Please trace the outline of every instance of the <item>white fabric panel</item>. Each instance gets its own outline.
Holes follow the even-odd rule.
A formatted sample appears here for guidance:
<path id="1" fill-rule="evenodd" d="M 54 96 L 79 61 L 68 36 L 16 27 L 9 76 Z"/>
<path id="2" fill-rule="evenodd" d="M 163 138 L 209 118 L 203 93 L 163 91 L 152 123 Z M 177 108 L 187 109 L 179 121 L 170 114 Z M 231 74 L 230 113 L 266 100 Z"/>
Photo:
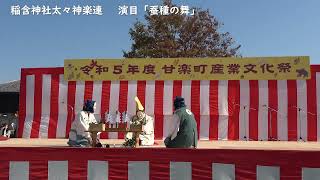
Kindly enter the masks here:
<path id="1" fill-rule="evenodd" d="M 239 122 L 239 139 L 241 140 L 245 140 L 244 136 L 245 137 L 248 138 L 249 136 L 249 113 L 250 95 L 250 90 L 249 81 L 247 80 L 240 80 L 240 103 Z"/>
<path id="2" fill-rule="evenodd" d="M 218 132 L 218 140 L 228 140 L 228 116 L 224 115 L 220 115 L 219 117 Z"/>
<path id="3" fill-rule="evenodd" d="M 208 115 L 200 115 L 200 140 L 209 140 L 209 134 L 210 120 L 210 116 Z"/>
<path id="4" fill-rule="evenodd" d="M 48 180 L 68 180 L 68 161 L 48 161 Z"/>
<path id="5" fill-rule="evenodd" d="M 132 116 L 136 114 L 136 104 L 134 99 L 136 95 L 137 97 L 137 81 L 128 81 L 128 88 L 127 105 L 127 111 L 130 116 Z"/>
<path id="6" fill-rule="evenodd" d="M 266 80 L 260 80 L 258 81 L 259 87 L 259 100 L 258 119 L 258 139 L 261 140 L 268 140 L 268 113 L 272 112 L 267 110 L 269 106 L 268 99 L 268 81 Z"/>
<path id="7" fill-rule="evenodd" d="M 10 161 L 9 174 L 9 180 L 28 180 L 29 178 L 29 162 L 25 161 Z"/>
<path id="8" fill-rule="evenodd" d="M 206 80 L 202 80 L 201 82 L 200 80 L 200 125 L 197 126 L 200 126 L 200 137 L 198 137 L 202 140 L 209 140 L 209 135 L 210 119 L 209 114 L 210 116 L 210 110 L 209 105 L 210 107 L 209 100 L 209 89 L 210 81 Z"/>
<path id="9" fill-rule="evenodd" d="M 181 96 L 184 98 L 185 102 L 186 105 L 188 109 L 191 109 L 191 81 L 189 80 L 185 80 L 183 81 L 182 82 L 182 89 Z"/>
<path id="10" fill-rule="evenodd" d="M 300 135 L 303 140 L 307 141 L 307 111 L 308 113 L 307 104 L 307 89 L 306 80 L 297 80 L 297 107 L 301 109 L 300 114 L 298 110 L 297 115 L 297 126 L 298 134 L 297 132 L 298 138 L 297 136 L 298 140 L 300 137 Z"/>
<path id="11" fill-rule="evenodd" d="M 218 109 L 219 113 L 218 130 L 218 139 L 221 140 L 227 140 L 228 138 L 228 81 L 224 80 L 220 80 L 219 82 L 218 89 Z"/>
<path id="12" fill-rule="evenodd" d="M 59 77 L 59 92 L 58 105 L 58 109 L 59 113 L 58 114 L 57 129 L 56 134 L 57 138 L 64 138 L 66 134 L 66 126 L 68 111 L 69 110 L 73 111 L 71 106 L 67 104 L 68 102 L 68 82 L 64 80 L 64 76 L 62 73 Z"/>
<path id="13" fill-rule="evenodd" d="M 167 137 L 168 133 L 170 129 L 171 123 L 172 125 L 172 121 L 173 115 L 172 117 L 173 111 L 173 81 L 164 81 L 164 85 L 163 100 L 163 113 L 164 117 L 163 122 L 163 134 L 164 138 Z"/>
<path id="14" fill-rule="evenodd" d="M 278 103 L 277 122 L 277 129 L 278 139 L 281 140 L 285 141 L 288 140 L 288 95 L 287 80 L 279 80 L 277 81 L 278 97 Z"/>
<path id="15" fill-rule="evenodd" d="M 33 75 L 30 75 L 26 76 L 26 114 L 24 125 L 24 127 L 19 127 L 22 128 L 23 128 L 23 133 L 22 137 L 25 138 L 30 138 L 32 126 L 34 114 L 34 100 L 35 82 L 35 76 Z"/>
<path id="16" fill-rule="evenodd" d="M 229 164 L 213 163 L 212 166 L 212 175 L 213 180 L 234 180 L 235 178 L 235 165 L 233 164 Z"/>
<path id="17" fill-rule="evenodd" d="M 75 101 L 75 103 L 74 110 L 76 116 L 82 109 L 84 104 L 85 82 L 83 81 L 77 81 L 76 84 Z"/>
<path id="18" fill-rule="evenodd" d="M 201 82 L 200 80 L 200 115 L 210 115 L 209 98 L 210 96 L 209 95 L 210 81 L 206 80 L 202 80 Z"/>
<path id="19" fill-rule="evenodd" d="M 173 81 L 164 81 L 164 90 L 163 97 L 164 95 L 163 100 L 163 115 L 172 115 L 173 111 Z"/>
<path id="20" fill-rule="evenodd" d="M 111 81 L 110 90 L 110 96 L 109 109 L 109 113 L 116 114 L 117 109 L 118 111 L 119 101 L 119 96 L 120 86 L 120 82 L 118 81 Z"/>
<path id="21" fill-rule="evenodd" d="M 317 95 L 316 93 L 317 97 L 317 141 L 320 141 L 320 73 L 316 73 L 316 91 Z"/>
<path id="22" fill-rule="evenodd" d="M 229 115 L 228 108 L 228 81 L 224 80 L 220 80 L 218 86 L 218 101 L 219 115 L 227 115 L 225 116 Z"/>
<path id="23" fill-rule="evenodd" d="M 39 137 L 42 138 L 46 138 L 48 137 L 48 133 L 50 114 L 50 104 L 52 103 L 46 103 L 51 101 L 51 75 L 45 75 L 47 74 L 43 75 L 42 90 L 42 96 L 41 111 L 41 115 L 39 131 Z"/>
<path id="24" fill-rule="evenodd" d="M 89 160 L 88 162 L 87 177 L 88 180 L 107 180 L 108 178 L 108 162 L 106 161 L 94 161 Z"/>
<path id="25" fill-rule="evenodd" d="M 192 169 L 191 162 L 170 162 L 170 180 L 192 180 Z"/>
<path id="26" fill-rule="evenodd" d="M 320 178 L 320 168 L 302 168 L 302 180 L 319 180 Z"/>
<path id="27" fill-rule="evenodd" d="M 102 81 L 94 81 L 93 85 L 93 89 L 92 100 L 96 101 L 96 109 L 94 113 L 95 119 L 96 117 L 97 122 L 100 122 L 101 120 L 101 106 L 102 90 Z"/>
<path id="28" fill-rule="evenodd" d="M 110 90 L 110 94 L 109 109 L 109 113 L 113 114 L 115 115 L 117 110 L 118 110 L 119 103 L 119 99 L 120 83 L 119 81 L 111 81 Z M 118 137 L 118 133 L 116 132 L 109 132 L 108 134 L 108 138 L 111 139 L 117 139 Z"/>
<path id="29" fill-rule="evenodd" d="M 146 114 L 147 114 L 154 117 L 154 111 L 155 101 L 154 103 L 155 99 L 155 81 L 146 81 L 145 99 L 145 110 Z"/>
<path id="30" fill-rule="evenodd" d="M 166 139 L 164 138 L 168 137 L 169 133 L 169 131 L 170 133 L 172 128 L 173 130 L 174 124 L 173 118 L 174 116 L 172 115 L 164 115 L 163 118 L 164 118 L 163 123 L 163 138 Z"/>
<path id="31" fill-rule="evenodd" d="M 257 166 L 257 180 L 280 180 L 280 167 L 268 166 Z"/>
<path id="32" fill-rule="evenodd" d="M 129 161 L 128 164 L 128 180 L 149 180 L 149 162 L 147 161 Z"/>
<path id="33" fill-rule="evenodd" d="M 95 81 L 94 80 L 93 85 L 92 100 L 95 101 L 96 101 L 96 110 L 94 112 L 94 116 L 97 122 L 100 122 L 101 120 L 101 107 L 102 91 L 102 81 Z M 100 132 L 98 135 L 98 138 L 100 138 Z"/>

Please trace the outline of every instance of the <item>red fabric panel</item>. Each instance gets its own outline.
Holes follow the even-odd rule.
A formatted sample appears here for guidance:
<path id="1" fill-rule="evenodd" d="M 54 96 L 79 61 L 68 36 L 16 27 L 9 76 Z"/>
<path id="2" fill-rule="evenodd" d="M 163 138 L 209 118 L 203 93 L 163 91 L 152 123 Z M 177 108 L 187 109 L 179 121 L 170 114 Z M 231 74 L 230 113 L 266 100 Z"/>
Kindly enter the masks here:
<path id="1" fill-rule="evenodd" d="M 18 133 L 18 137 L 21 138 L 23 134 L 24 128 L 24 124 L 26 116 L 26 74 L 25 70 L 21 70 L 20 90 L 19 103 L 19 120 Z"/>
<path id="2" fill-rule="evenodd" d="M 249 119 L 249 138 L 253 140 L 258 140 L 258 117 L 259 99 L 259 88 L 258 81 L 256 80 L 251 80 L 249 81 L 250 91 L 250 100 Z"/>
<path id="3" fill-rule="evenodd" d="M 108 161 L 109 165 L 109 170 L 108 179 L 117 180 L 121 180 L 128 179 L 128 160 L 126 159 L 116 158 L 118 159 L 114 158 L 113 159 Z"/>
<path id="4" fill-rule="evenodd" d="M 243 163 L 236 164 L 235 171 L 235 179 L 240 180 L 256 180 L 256 168 L 255 164 L 248 163 L 243 162 Z"/>
<path id="5" fill-rule="evenodd" d="M 128 90 L 128 81 L 120 81 L 119 103 L 119 107 L 118 109 L 120 113 L 125 112 L 123 111 L 127 111 L 127 106 Z M 120 139 L 124 139 L 124 134 L 123 132 L 119 132 L 118 134 L 118 138 Z"/>
<path id="6" fill-rule="evenodd" d="M 42 95 L 42 91 L 43 81 L 42 74 L 36 74 L 35 77 L 35 83 L 34 100 L 34 114 L 31 131 L 30 138 L 38 138 L 39 136 L 39 132 L 41 120 Z"/>
<path id="7" fill-rule="evenodd" d="M 311 79 L 306 81 L 307 83 L 307 112 L 308 110 L 307 119 L 307 137 L 308 141 L 317 141 L 317 100 L 316 77 L 316 73 L 315 71 L 311 71 Z"/>
<path id="8" fill-rule="evenodd" d="M 269 80 L 268 83 L 268 91 L 269 97 L 268 95 L 269 103 L 269 107 L 275 110 L 278 110 L 278 88 L 277 81 L 275 80 Z M 277 112 L 270 109 L 268 111 L 268 137 L 271 138 L 276 138 L 276 140 L 278 136 L 277 133 Z"/>
<path id="9" fill-rule="evenodd" d="M 155 123 L 155 139 L 163 139 L 163 120 L 164 122 L 163 115 L 163 104 L 164 86 L 164 81 L 155 81 L 155 101 L 154 105 Z"/>
<path id="10" fill-rule="evenodd" d="M 41 160 L 37 161 L 33 161 L 29 162 L 29 179 L 46 180 L 48 179 L 48 161 L 44 160 Z"/>
<path id="11" fill-rule="evenodd" d="M 219 119 L 218 102 L 218 85 L 219 81 L 217 81 L 213 80 L 215 81 L 210 81 L 209 94 L 209 102 L 210 110 L 209 108 L 210 113 L 209 134 L 209 140 L 217 140 L 218 138 L 218 123 Z"/>
<path id="12" fill-rule="evenodd" d="M 48 138 L 56 138 L 57 127 L 59 108 L 59 80 L 60 82 L 59 74 L 53 74 L 51 80 L 51 88 L 50 107 L 50 117 L 48 131 Z"/>
<path id="13" fill-rule="evenodd" d="M 150 171 L 149 172 L 150 176 L 150 180 L 166 180 L 170 179 L 170 161 L 166 160 L 162 160 L 154 161 L 156 160 L 151 160 L 149 163 L 149 167 Z"/>
<path id="14" fill-rule="evenodd" d="M 302 168 L 297 165 L 295 166 L 294 164 L 289 166 L 284 166 L 280 167 L 280 180 L 301 180 L 302 178 L 302 172 L 301 174 Z"/>
<path id="15" fill-rule="evenodd" d="M 174 80 L 173 83 L 173 97 L 172 95 L 173 101 L 172 101 L 173 103 L 176 96 L 181 96 L 182 94 L 182 81 L 180 80 Z M 174 110 L 174 104 L 173 106 L 173 112 Z"/>
<path id="16" fill-rule="evenodd" d="M 87 180 L 87 167 L 88 161 L 83 158 L 85 155 L 81 156 L 83 157 L 76 158 L 72 160 L 68 161 L 68 180 Z"/>
<path id="17" fill-rule="evenodd" d="M 111 81 L 103 81 L 102 84 L 102 89 L 101 106 L 101 118 L 105 120 L 106 120 L 105 117 L 105 112 L 107 112 L 109 111 L 110 95 L 110 91 Z M 107 139 L 108 137 L 108 133 L 104 132 L 105 133 L 101 133 L 100 136 L 101 139 Z"/>
<path id="18" fill-rule="evenodd" d="M 25 74 L 25 75 L 40 74 L 63 74 L 64 72 L 64 67 L 52 67 L 48 68 L 21 68 L 21 71 L 26 73 Z"/>
<path id="19" fill-rule="evenodd" d="M 297 85 L 296 80 L 289 80 L 287 81 L 288 95 L 288 140 L 291 141 L 296 141 L 297 139 L 297 112 L 298 110 L 296 109 L 297 105 Z"/>
<path id="20" fill-rule="evenodd" d="M 191 110 L 193 113 L 197 124 L 198 138 L 200 134 L 200 97 L 200 81 L 192 81 L 191 84 Z"/>
<path id="21" fill-rule="evenodd" d="M 5 160 L 0 160 L 0 180 L 8 180 L 9 174 L 9 161 Z"/>
<path id="22" fill-rule="evenodd" d="M 87 100 L 92 100 L 93 90 L 93 81 L 85 81 L 85 87 L 84 98 L 84 102 Z"/>
<path id="23" fill-rule="evenodd" d="M 74 81 L 69 81 L 68 84 L 68 101 L 67 99 L 68 112 L 66 126 L 66 135 L 67 139 L 69 137 L 69 133 L 71 128 L 71 125 L 75 117 L 74 106 L 75 108 L 75 100 L 76 86 L 76 82 Z"/>
<path id="24" fill-rule="evenodd" d="M 212 162 L 207 161 L 203 162 L 199 161 L 197 162 L 192 162 L 192 180 L 212 180 Z"/>
<path id="25" fill-rule="evenodd" d="M 228 81 L 228 111 L 229 115 L 228 124 L 228 140 L 239 140 L 239 119 L 240 107 L 235 104 L 240 104 L 240 82 L 235 80 L 231 80 L 233 81 Z"/>
<path id="26" fill-rule="evenodd" d="M 146 92 L 145 94 L 146 90 L 146 81 L 137 81 L 137 96 L 145 109 L 145 96 Z"/>

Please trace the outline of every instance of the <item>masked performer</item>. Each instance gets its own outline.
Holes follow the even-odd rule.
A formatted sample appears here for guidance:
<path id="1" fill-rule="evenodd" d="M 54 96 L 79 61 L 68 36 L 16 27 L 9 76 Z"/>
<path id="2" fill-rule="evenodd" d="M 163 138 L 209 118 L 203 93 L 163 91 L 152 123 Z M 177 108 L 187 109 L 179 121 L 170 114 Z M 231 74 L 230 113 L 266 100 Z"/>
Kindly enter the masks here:
<path id="1" fill-rule="evenodd" d="M 84 106 L 83 105 L 83 110 L 79 112 L 75 119 L 72 123 L 70 132 L 69 133 L 69 139 L 68 143 L 70 146 L 81 147 L 88 147 L 92 144 L 92 139 L 90 133 L 84 131 L 88 131 L 90 122 L 91 123 L 97 123 L 93 113 L 96 108 L 96 104 L 95 101 L 90 100 L 86 100 Z"/>
<path id="2" fill-rule="evenodd" d="M 193 113 L 188 109 L 186 107 L 184 100 L 184 98 L 177 96 L 174 101 L 174 105 L 175 111 L 173 117 L 172 129 L 168 136 L 164 141 L 167 148 L 196 148 L 197 146 L 198 135 L 197 132 L 197 126 Z"/>
<path id="3" fill-rule="evenodd" d="M 137 112 L 136 110 L 136 115 L 132 117 L 131 122 L 133 124 L 137 125 L 142 124 L 142 131 L 139 135 L 140 144 L 143 146 L 152 145 L 154 144 L 154 121 L 152 117 L 147 115 L 144 111 L 144 108 L 138 98 L 136 96 L 135 100 L 136 102 L 136 106 Z M 135 139 L 134 134 L 130 132 L 126 134 L 126 138 L 125 139 L 126 141 L 124 145 L 127 146 L 133 146 L 134 143 L 135 145 Z"/>

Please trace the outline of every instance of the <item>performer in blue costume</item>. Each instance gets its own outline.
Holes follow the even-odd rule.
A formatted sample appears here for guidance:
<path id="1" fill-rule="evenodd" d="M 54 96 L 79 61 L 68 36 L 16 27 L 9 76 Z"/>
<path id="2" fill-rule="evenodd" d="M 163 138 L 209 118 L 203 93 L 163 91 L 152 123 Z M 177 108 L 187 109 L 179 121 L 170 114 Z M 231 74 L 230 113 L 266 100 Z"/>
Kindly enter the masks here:
<path id="1" fill-rule="evenodd" d="M 177 96 L 174 101 L 174 106 L 175 110 L 173 120 L 173 125 L 171 129 L 172 129 L 165 141 L 164 140 L 166 147 L 171 148 L 196 148 L 198 139 L 197 126 L 193 113 L 188 109 L 186 107 L 184 100 L 184 98 Z"/>

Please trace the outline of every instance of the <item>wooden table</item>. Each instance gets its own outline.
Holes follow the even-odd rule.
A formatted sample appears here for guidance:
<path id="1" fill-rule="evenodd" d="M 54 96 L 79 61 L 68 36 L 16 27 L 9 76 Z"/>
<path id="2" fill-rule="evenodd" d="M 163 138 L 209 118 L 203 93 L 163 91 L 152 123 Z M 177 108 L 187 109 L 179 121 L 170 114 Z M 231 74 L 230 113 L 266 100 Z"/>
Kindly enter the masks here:
<path id="1" fill-rule="evenodd" d="M 128 132 L 132 132 L 136 139 L 136 143 L 135 147 L 139 147 L 139 135 L 142 131 L 143 130 L 133 129 L 122 129 L 110 128 L 112 129 L 107 129 L 104 131 L 87 131 L 85 132 L 90 132 L 92 137 L 92 147 L 95 147 L 97 143 L 97 136 L 98 132 L 123 132 L 127 133 Z"/>

